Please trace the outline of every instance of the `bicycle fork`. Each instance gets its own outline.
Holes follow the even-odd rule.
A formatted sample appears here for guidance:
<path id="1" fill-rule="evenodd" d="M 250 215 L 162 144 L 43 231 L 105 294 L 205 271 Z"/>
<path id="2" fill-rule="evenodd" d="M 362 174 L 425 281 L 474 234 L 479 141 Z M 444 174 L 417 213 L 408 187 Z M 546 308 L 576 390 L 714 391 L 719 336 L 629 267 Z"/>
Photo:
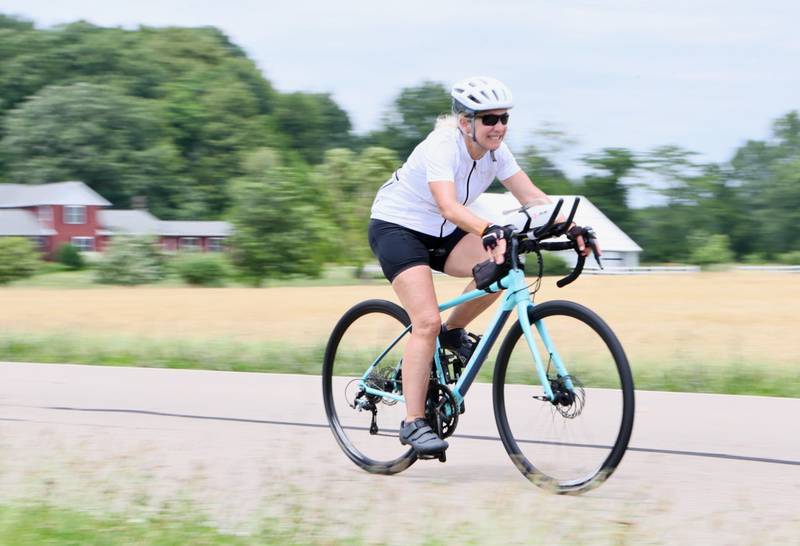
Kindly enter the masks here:
<path id="1" fill-rule="evenodd" d="M 550 379 L 547 374 L 540 352 L 536 344 L 531 326 L 528 310 L 535 306 L 528 300 L 517 302 L 517 310 L 523 333 L 535 363 L 536 370 L 539 380 L 543 387 L 546 400 L 554 403 L 558 403 L 552 388 Z M 543 345 L 549 356 L 549 360 L 554 365 L 558 378 L 564 378 L 564 384 L 570 392 L 574 390 L 574 385 L 562 360 L 548 332 L 543 320 L 539 320 L 534 323 Z"/>

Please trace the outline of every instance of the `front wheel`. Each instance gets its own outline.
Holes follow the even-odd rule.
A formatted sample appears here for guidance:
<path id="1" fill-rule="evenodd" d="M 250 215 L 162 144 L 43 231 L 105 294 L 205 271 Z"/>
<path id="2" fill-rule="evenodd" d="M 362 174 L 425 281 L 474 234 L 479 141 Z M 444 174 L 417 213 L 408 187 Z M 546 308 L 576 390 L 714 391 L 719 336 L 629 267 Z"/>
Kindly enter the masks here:
<path id="1" fill-rule="evenodd" d="M 372 388 L 397 395 L 402 395 L 401 364 L 405 346 L 410 336 L 403 335 L 411 321 L 407 314 L 398 304 L 383 300 L 368 300 L 354 306 L 345 313 L 333 330 L 326 349 L 322 372 L 323 399 L 330 428 L 343 451 L 355 464 L 372 473 L 394 474 L 406 469 L 417 460 L 414 451 L 401 445 L 398 436 L 400 423 L 405 416 L 405 403 L 391 398 L 367 394 L 360 386 L 360 381 L 371 365 L 376 363 L 365 382 Z"/>
<path id="2" fill-rule="evenodd" d="M 511 327 L 499 351 L 493 377 L 494 412 L 501 439 L 514 464 L 532 482 L 558 493 L 582 493 L 600 484 L 613 473 L 625 453 L 632 431 L 634 415 L 634 387 L 629 365 L 621 344 L 606 323 L 592 311 L 576 303 L 565 301 L 551 301 L 528 308 L 532 333 L 556 401 L 546 399 L 530 348 L 518 322 Z M 559 373 L 556 365 L 560 358 L 566 373 Z"/>

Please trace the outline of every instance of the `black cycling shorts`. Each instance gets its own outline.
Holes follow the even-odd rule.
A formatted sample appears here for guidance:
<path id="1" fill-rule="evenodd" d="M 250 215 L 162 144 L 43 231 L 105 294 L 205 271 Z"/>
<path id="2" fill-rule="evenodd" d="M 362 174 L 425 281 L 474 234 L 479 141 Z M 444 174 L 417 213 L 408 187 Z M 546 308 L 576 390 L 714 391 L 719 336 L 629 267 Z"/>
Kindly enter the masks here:
<path id="1" fill-rule="evenodd" d="M 371 218 L 368 231 L 369 241 L 372 251 L 378 259 L 384 274 L 391 283 L 398 274 L 412 266 L 419 265 L 428 265 L 433 269 L 443 272 L 446 261 L 450 253 L 460 240 L 465 236 L 466 232 L 457 227 L 453 233 L 441 238 L 416 231 L 397 224 Z"/>

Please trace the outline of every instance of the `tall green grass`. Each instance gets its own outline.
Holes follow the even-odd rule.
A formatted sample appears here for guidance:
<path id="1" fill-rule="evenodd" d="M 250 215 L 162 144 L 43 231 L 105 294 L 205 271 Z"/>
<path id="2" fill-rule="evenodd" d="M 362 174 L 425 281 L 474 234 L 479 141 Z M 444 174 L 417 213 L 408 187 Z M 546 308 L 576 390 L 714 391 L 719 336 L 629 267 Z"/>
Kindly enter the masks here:
<path id="1" fill-rule="evenodd" d="M 272 519 L 264 520 L 255 532 L 245 535 L 224 533 L 198 515 L 190 513 L 176 514 L 157 514 L 146 517 L 130 517 L 120 514 L 95 514 L 39 503 L 0 504 L 0 544 L 11 545 L 107 546 L 118 545 L 176 546 L 245 546 L 258 545 L 271 546 L 324 544 L 329 545 L 358 545 L 365 542 L 357 536 L 344 539 L 315 536 L 306 526 L 293 525 L 291 521 Z"/>
<path id="2" fill-rule="evenodd" d="M 249 342 L 226 339 L 162 339 L 113 336 L 96 337 L 61 333 L 0 333 L 0 360 L 5 361 L 169 368 L 307 374 L 320 375 L 325 348 L 323 344 L 295 345 L 273 342 Z M 800 397 L 800 376 L 791 368 L 780 365 L 770 366 L 768 362 L 690 362 L 683 360 L 679 362 L 632 362 L 636 389 L 649 390 Z M 370 358 L 363 354 L 347 354 L 345 372 L 356 373 L 365 369 Z M 479 373 L 478 380 L 488 382 L 492 381 L 493 361 L 491 356 Z M 592 384 L 603 385 L 603 378 L 592 378 Z"/>

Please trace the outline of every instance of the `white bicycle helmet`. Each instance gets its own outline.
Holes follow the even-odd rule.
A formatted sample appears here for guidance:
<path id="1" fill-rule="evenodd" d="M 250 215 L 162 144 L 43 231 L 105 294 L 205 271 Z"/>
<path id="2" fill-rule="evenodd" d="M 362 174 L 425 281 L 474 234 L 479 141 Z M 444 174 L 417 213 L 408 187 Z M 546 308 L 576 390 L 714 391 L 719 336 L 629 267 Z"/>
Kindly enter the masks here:
<path id="1" fill-rule="evenodd" d="M 465 113 L 472 116 L 477 112 L 496 109 L 509 109 L 513 107 L 513 97 L 508 87 L 497 79 L 490 77 L 479 76 L 467 78 L 456 83 L 451 90 L 451 96 L 453 100 L 453 111 L 457 113 Z"/>

